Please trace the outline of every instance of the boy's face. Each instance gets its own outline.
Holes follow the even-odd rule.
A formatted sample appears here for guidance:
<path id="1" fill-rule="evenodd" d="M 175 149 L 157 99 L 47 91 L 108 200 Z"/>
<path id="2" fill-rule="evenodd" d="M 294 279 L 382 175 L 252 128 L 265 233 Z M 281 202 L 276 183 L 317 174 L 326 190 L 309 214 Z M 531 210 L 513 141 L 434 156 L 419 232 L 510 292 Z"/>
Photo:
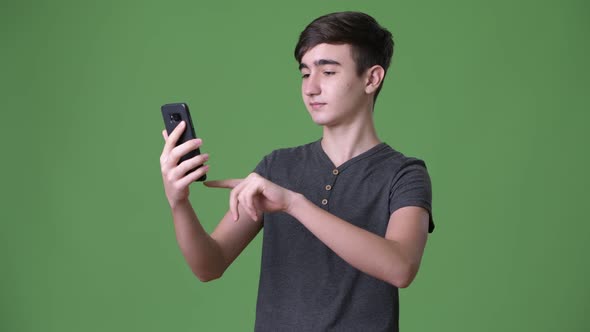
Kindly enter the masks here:
<path id="1" fill-rule="evenodd" d="M 324 126 L 334 126 L 353 123 L 362 112 L 366 110 L 373 97 L 366 92 L 367 75 L 363 74 L 359 77 L 356 70 L 356 64 L 352 57 L 351 46 L 347 44 L 340 45 L 326 44 L 318 44 L 303 55 L 300 66 L 302 77 L 302 97 L 308 111 L 316 124 Z"/>

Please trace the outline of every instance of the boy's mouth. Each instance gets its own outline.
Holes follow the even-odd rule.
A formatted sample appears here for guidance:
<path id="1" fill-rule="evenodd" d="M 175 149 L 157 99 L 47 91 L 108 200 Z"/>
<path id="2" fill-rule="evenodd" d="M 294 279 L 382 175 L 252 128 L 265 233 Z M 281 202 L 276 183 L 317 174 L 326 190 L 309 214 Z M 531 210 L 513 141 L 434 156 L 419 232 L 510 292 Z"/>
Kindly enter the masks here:
<path id="1" fill-rule="evenodd" d="M 325 103 L 316 102 L 312 102 L 308 104 L 310 105 L 312 109 L 319 109 L 325 105 L 327 104 Z"/>

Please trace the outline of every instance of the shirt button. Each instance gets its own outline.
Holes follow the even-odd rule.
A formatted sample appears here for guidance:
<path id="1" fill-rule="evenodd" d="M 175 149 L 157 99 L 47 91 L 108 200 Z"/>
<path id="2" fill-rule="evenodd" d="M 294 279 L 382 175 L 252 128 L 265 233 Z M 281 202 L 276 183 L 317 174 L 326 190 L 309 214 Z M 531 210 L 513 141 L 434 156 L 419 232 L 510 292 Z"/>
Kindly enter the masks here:
<path id="1" fill-rule="evenodd" d="M 328 191 L 332 189 L 331 185 L 327 185 L 326 184 L 325 189 Z"/>
<path id="2" fill-rule="evenodd" d="M 334 175 L 338 175 L 339 173 L 338 169 L 334 169 L 333 172 Z"/>
<path id="3" fill-rule="evenodd" d="M 328 201 L 327 199 L 323 199 L 322 201 L 322 205 L 327 205 Z"/>

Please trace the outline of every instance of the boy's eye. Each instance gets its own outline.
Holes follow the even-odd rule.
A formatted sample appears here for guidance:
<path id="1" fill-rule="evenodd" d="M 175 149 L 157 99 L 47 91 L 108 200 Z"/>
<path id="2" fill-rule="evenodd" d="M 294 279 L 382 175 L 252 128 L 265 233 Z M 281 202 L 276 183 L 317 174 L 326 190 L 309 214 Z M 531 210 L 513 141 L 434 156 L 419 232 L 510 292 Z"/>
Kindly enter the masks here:
<path id="1" fill-rule="evenodd" d="M 308 78 L 309 76 L 309 74 L 302 74 L 302 78 Z"/>
<path id="2" fill-rule="evenodd" d="M 335 74 L 335 72 L 331 71 L 324 71 L 324 73 L 326 76 L 330 76 Z"/>

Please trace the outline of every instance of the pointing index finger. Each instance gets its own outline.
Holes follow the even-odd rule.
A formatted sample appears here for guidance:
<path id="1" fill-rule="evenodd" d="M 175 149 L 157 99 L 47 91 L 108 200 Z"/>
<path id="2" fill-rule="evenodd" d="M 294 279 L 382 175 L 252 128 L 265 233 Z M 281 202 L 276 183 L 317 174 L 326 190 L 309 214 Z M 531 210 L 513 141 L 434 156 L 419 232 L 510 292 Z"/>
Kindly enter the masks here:
<path id="1" fill-rule="evenodd" d="M 223 188 L 232 189 L 234 188 L 244 180 L 242 179 L 223 179 L 225 180 L 220 180 L 206 181 L 205 180 L 204 185 L 211 188 Z"/>

